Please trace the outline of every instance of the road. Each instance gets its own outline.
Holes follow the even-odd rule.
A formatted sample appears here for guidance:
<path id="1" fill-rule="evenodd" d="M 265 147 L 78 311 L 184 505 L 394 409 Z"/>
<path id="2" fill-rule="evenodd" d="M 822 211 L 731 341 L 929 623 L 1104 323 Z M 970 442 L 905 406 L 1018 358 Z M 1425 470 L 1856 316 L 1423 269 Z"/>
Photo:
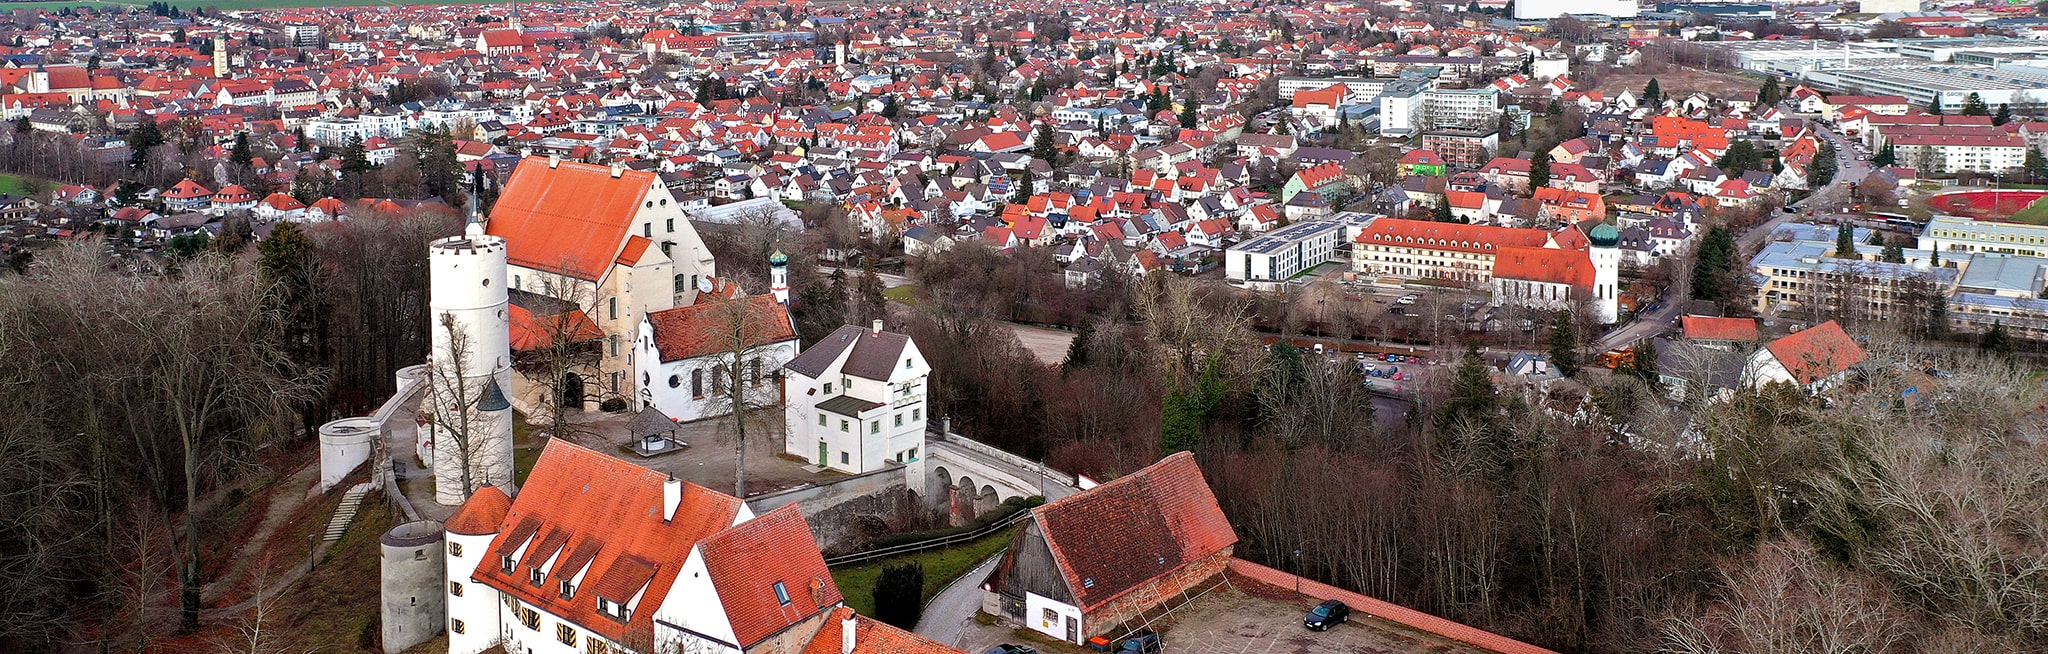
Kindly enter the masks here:
<path id="1" fill-rule="evenodd" d="M 997 564 L 1003 553 L 999 552 L 940 591 L 925 608 L 914 630 L 917 634 L 954 647 L 980 646 L 982 644 L 963 641 L 982 639 L 968 636 L 979 636 L 981 625 L 975 622 L 975 615 L 981 606 L 983 592 L 979 586 Z"/>
<path id="2" fill-rule="evenodd" d="M 1854 204 L 1847 185 L 1852 181 L 1861 180 L 1872 171 L 1867 162 L 1859 159 L 1852 142 L 1832 130 L 1815 123 L 1810 123 L 1836 150 L 1838 171 L 1832 183 L 1801 200 L 1788 205 L 1794 212 L 1774 211 L 1769 219 L 1737 237 L 1738 249 L 1745 260 L 1760 248 L 1766 238 L 1788 219 L 1804 215 L 1806 211 L 1824 212 Z M 1677 319 L 1690 293 L 1688 276 L 1679 276 L 1657 308 L 1608 333 L 1595 341 L 1593 345 L 1594 352 L 1603 352 L 1629 346 L 1664 330 Z"/>

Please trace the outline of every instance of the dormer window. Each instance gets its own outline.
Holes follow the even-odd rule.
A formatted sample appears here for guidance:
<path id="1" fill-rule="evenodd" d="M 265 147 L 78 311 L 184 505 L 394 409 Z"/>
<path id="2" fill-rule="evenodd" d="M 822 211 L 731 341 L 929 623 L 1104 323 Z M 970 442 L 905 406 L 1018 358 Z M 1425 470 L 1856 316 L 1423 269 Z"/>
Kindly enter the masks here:
<path id="1" fill-rule="evenodd" d="M 508 555 L 503 555 L 501 558 L 501 571 L 506 574 L 512 573 L 515 566 L 514 558 Z"/>
<path id="2" fill-rule="evenodd" d="M 791 598 L 783 582 L 778 581 L 771 584 L 780 605 L 786 606 L 791 603 Z"/>
<path id="3" fill-rule="evenodd" d="M 539 586 L 544 582 L 545 573 L 541 568 L 531 568 L 529 577 L 531 585 Z"/>
<path id="4" fill-rule="evenodd" d="M 575 592 L 575 585 L 570 581 L 564 580 L 559 583 L 560 596 L 564 599 L 573 599 Z"/>

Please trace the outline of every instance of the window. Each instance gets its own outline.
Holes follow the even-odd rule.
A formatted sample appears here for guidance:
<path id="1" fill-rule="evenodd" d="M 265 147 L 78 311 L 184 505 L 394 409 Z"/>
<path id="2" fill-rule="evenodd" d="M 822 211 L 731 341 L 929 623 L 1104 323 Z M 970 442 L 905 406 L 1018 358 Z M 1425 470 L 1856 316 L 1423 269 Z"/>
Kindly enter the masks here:
<path id="1" fill-rule="evenodd" d="M 506 574 L 510 574 L 514 568 L 514 561 L 512 557 L 508 555 L 504 556 L 501 556 L 501 571 Z"/>
<path id="2" fill-rule="evenodd" d="M 643 236 L 651 238 L 652 234 L 652 223 L 643 223 Z"/>
<path id="3" fill-rule="evenodd" d="M 609 320 L 610 319 L 616 320 L 619 316 L 618 307 L 618 297 L 611 297 L 607 299 L 608 313 Z"/>
<path id="4" fill-rule="evenodd" d="M 541 585 L 545 576 L 545 572 L 536 566 L 535 568 L 530 569 L 529 578 L 531 584 L 535 586 Z"/>
<path id="5" fill-rule="evenodd" d="M 773 589 L 780 604 L 785 606 L 791 604 L 791 599 L 783 582 L 777 581 L 772 584 Z"/>
<path id="6" fill-rule="evenodd" d="M 755 358 L 750 361 L 749 381 L 751 385 L 759 386 L 761 382 L 761 359 Z"/>
<path id="7" fill-rule="evenodd" d="M 693 273 L 690 277 L 690 288 L 699 288 L 699 276 Z"/>
<path id="8" fill-rule="evenodd" d="M 818 426 L 822 427 L 826 427 L 828 424 L 828 419 L 826 415 L 820 414 L 818 417 Z"/>
<path id="9" fill-rule="evenodd" d="M 918 448 L 912 447 L 908 452 L 908 461 L 914 461 L 918 460 Z"/>
<path id="10" fill-rule="evenodd" d="M 921 408 L 915 408 L 914 406 L 912 413 L 912 422 L 921 421 Z"/>
<path id="11" fill-rule="evenodd" d="M 521 288 L 521 277 L 518 275 L 512 275 L 512 286 L 515 288 Z"/>
<path id="12" fill-rule="evenodd" d="M 587 654 L 613 654 L 615 651 L 609 642 L 592 637 L 585 640 L 587 647 Z"/>
<path id="13" fill-rule="evenodd" d="M 1052 623 L 1060 623 L 1061 617 L 1055 609 L 1049 608 L 1045 608 L 1042 612 L 1042 619 L 1047 622 Z"/>
<path id="14" fill-rule="evenodd" d="M 686 280 L 685 276 L 681 274 L 673 275 L 672 284 L 672 293 L 680 293 L 686 291 L 688 287 L 685 282 Z"/>
<path id="15" fill-rule="evenodd" d="M 666 230 L 669 232 L 674 232 L 675 230 L 674 224 L 675 222 L 673 218 L 666 219 Z"/>
<path id="16" fill-rule="evenodd" d="M 898 413 L 894 415 L 894 426 L 898 427 L 902 427 L 904 424 L 904 417 L 902 413 Z"/>
<path id="17" fill-rule="evenodd" d="M 618 335 L 611 335 L 608 340 L 609 342 L 610 356 L 618 356 L 620 353 L 620 341 Z"/>
<path id="18" fill-rule="evenodd" d="M 466 625 L 461 619 L 451 619 L 450 624 L 450 628 L 451 632 L 459 634 L 466 633 Z"/>
<path id="19" fill-rule="evenodd" d="M 518 610 L 519 618 L 522 624 L 530 630 L 538 631 L 540 622 L 538 612 L 530 607 L 521 606 Z"/>
<path id="20" fill-rule="evenodd" d="M 462 556 L 462 548 L 460 543 L 452 542 L 448 542 L 449 549 L 449 553 L 451 556 L 460 557 Z"/>
<path id="21" fill-rule="evenodd" d="M 881 421 L 878 420 L 871 422 L 871 427 L 870 434 L 879 434 L 882 426 Z"/>
<path id="22" fill-rule="evenodd" d="M 904 364 L 905 362 L 905 369 L 914 369 L 914 360 L 910 358 L 906 358 Z"/>
<path id="23" fill-rule="evenodd" d="M 680 375 L 672 375 L 668 379 L 668 385 L 672 388 L 679 388 L 681 385 L 681 379 Z"/>
<path id="24" fill-rule="evenodd" d="M 841 452 L 841 464 L 850 464 L 850 457 L 849 453 L 845 452 Z"/>
<path id="25" fill-rule="evenodd" d="M 839 425 L 840 431 L 845 432 L 850 432 L 850 425 L 849 421 L 842 419 Z"/>
<path id="26" fill-rule="evenodd" d="M 641 383 L 643 386 L 647 386 L 651 385 L 651 377 L 649 373 L 643 372 L 642 377 Z"/>
<path id="27" fill-rule="evenodd" d="M 449 584 L 449 593 L 453 596 L 459 597 L 463 596 L 463 587 L 460 582 L 450 581 Z"/>
<path id="28" fill-rule="evenodd" d="M 565 580 L 560 582 L 559 586 L 560 596 L 565 599 L 573 599 L 575 591 L 575 586 L 571 581 Z"/>
<path id="29" fill-rule="evenodd" d="M 825 382 L 823 385 L 823 393 L 826 395 L 830 395 L 834 392 L 833 390 L 834 386 L 832 382 Z"/>
<path id="30" fill-rule="evenodd" d="M 717 364 L 713 370 L 713 383 L 712 385 L 714 393 L 723 393 L 726 389 L 726 385 L 728 373 L 727 367 L 722 364 Z"/>
<path id="31" fill-rule="evenodd" d="M 693 369 L 691 379 L 692 394 L 694 398 L 700 398 L 704 397 L 703 386 L 703 369 Z"/>
<path id="32" fill-rule="evenodd" d="M 574 628 L 566 624 L 558 624 L 556 637 L 561 642 L 573 648 L 577 642 L 577 634 Z"/>

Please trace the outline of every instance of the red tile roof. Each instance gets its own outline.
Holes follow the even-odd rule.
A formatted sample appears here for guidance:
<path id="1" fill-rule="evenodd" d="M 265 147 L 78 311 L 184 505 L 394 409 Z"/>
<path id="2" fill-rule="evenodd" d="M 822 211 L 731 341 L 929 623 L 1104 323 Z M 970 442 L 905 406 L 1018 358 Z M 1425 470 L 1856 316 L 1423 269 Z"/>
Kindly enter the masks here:
<path id="1" fill-rule="evenodd" d="M 648 313 L 646 318 L 653 328 L 653 337 L 663 363 L 712 354 L 728 349 L 732 338 L 730 321 L 725 314 L 727 304 L 722 301 L 701 301 L 692 305 Z M 744 296 L 734 301 L 743 303 L 748 314 L 746 339 L 748 348 L 797 339 L 788 313 L 770 294 Z"/>
<path id="2" fill-rule="evenodd" d="M 840 607 L 833 612 L 800 654 L 842 654 L 842 627 L 844 619 L 855 619 L 855 647 L 852 654 L 965 654 L 961 651 L 911 632 L 855 614 L 851 608 Z"/>
<path id="3" fill-rule="evenodd" d="M 1541 247 L 1549 242 L 1549 233 L 1542 230 L 1390 218 L 1381 218 L 1368 225 L 1357 239 L 1359 243 L 1427 248 L 1442 250 L 1491 254 L 1499 248 L 1508 246 Z"/>
<path id="4" fill-rule="evenodd" d="M 595 281 L 601 278 L 621 252 L 647 193 L 660 180 L 654 173 L 624 169 L 617 178 L 610 167 L 563 161 L 551 168 L 549 159 L 530 157 L 518 164 L 492 211 L 486 233 L 507 239 L 509 263 L 547 272 L 563 271 L 580 279 Z"/>
<path id="5" fill-rule="evenodd" d="M 739 644 L 743 649 L 843 601 L 798 506 L 787 505 L 700 541 L 699 548 L 708 573 Z M 775 584 L 781 584 L 787 603 L 777 595 Z"/>
<path id="6" fill-rule="evenodd" d="M 443 526 L 447 531 L 461 535 L 485 535 L 497 533 L 511 507 L 511 500 L 503 491 L 493 485 L 475 491 L 471 496 Z"/>
<path id="7" fill-rule="evenodd" d="M 1075 495 L 1036 508 L 1033 515 L 1080 608 L 1086 613 L 1158 578 L 1234 545 L 1239 539 L 1225 517 L 1192 454 L 1180 451 L 1136 472 Z"/>
<path id="8" fill-rule="evenodd" d="M 630 615 L 631 630 L 649 630 L 656 603 L 666 596 L 695 544 L 731 526 L 743 504 L 736 498 L 682 481 L 681 501 L 672 519 L 663 521 L 665 475 L 559 439 L 550 439 L 506 516 L 488 557 L 471 578 L 617 642 L 625 638 L 630 626 L 596 612 L 597 597 L 621 603 L 641 596 Z M 561 598 L 560 581 L 571 579 L 587 566 L 582 585 L 570 600 Z M 561 555 L 538 587 L 528 582 L 531 569 Z M 494 559 L 511 554 L 530 542 L 511 573 L 504 572 Z"/>
<path id="9" fill-rule="evenodd" d="M 1831 320 L 1769 343 L 1767 348 L 1778 361 L 1803 386 L 1846 370 L 1850 367 L 1867 359 L 1869 355 L 1835 321 Z"/>
<path id="10" fill-rule="evenodd" d="M 1567 284 L 1577 289 L 1591 290 L 1595 282 L 1595 270 L 1586 251 L 1525 247 L 1503 247 L 1496 254 L 1491 275 L 1498 279 L 1530 281 L 1554 284 Z"/>
<path id="11" fill-rule="evenodd" d="M 571 343 L 581 343 L 600 340 L 604 337 L 603 331 L 586 313 L 579 309 L 556 315 L 544 316 L 535 316 L 531 310 L 513 304 L 509 309 L 509 345 L 514 352 L 530 352 L 550 347 L 558 337 L 565 338 Z"/>
<path id="12" fill-rule="evenodd" d="M 1687 315 L 1681 318 L 1684 336 L 1690 339 L 1745 341 L 1758 341 L 1759 333 L 1755 319 L 1700 316 Z"/>

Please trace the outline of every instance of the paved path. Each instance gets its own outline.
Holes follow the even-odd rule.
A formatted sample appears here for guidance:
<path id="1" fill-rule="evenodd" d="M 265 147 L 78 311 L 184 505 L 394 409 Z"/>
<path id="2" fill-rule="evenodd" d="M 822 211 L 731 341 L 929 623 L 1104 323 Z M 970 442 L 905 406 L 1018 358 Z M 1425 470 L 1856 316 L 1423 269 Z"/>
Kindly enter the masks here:
<path id="1" fill-rule="evenodd" d="M 981 607 L 982 591 L 979 585 L 993 569 L 1002 555 L 1000 551 L 940 591 L 925 608 L 914 632 L 945 644 L 961 648 L 980 647 L 981 643 L 964 642 L 984 640 L 980 632 L 986 629 L 975 621 L 975 615 Z"/>

